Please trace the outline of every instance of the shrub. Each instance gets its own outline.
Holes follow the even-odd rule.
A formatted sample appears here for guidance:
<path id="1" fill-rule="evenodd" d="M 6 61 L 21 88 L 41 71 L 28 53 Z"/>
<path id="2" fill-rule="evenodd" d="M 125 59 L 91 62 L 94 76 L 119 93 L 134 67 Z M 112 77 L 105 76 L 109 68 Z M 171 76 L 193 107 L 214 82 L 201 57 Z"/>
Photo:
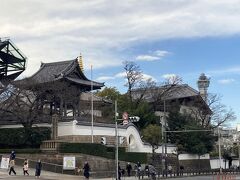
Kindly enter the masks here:
<path id="1" fill-rule="evenodd" d="M 39 148 L 42 141 L 46 140 L 50 138 L 51 130 L 50 128 L 40 127 L 36 128 L 12 128 L 0 129 L 0 147 L 3 148 L 29 148 L 27 147 L 35 148 Z"/>
<path id="2" fill-rule="evenodd" d="M 113 159 L 115 158 L 115 148 L 113 147 L 107 147 L 103 145 L 99 144 L 85 143 L 64 143 L 60 145 L 60 152 L 63 153 L 80 153 L 97 156 Z M 137 162 L 146 163 L 147 161 L 147 153 L 139 153 L 129 152 L 125 152 L 125 148 L 121 147 L 119 147 L 119 160 L 133 162 Z"/>
<path id="3" fill-rule="evenodd" d="M 0 149 L 0 153 L 6 153 L 10 154 L 12 150 L 14 150 L 16 154 L 30 154 L 41 153 L 41 150 L 39 149 L 32 149 L 28 148 L 30 149 Z"/>

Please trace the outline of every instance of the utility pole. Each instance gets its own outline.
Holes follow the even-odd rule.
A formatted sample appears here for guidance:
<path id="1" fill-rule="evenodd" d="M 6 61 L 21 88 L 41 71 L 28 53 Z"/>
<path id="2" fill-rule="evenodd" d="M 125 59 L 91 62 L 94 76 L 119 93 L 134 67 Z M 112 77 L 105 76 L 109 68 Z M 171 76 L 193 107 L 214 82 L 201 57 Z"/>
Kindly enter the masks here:
<path id="1" fill-rule="evenodd" d="M 220 175 L 222 173 L 222 169 L 221 160 L 221 143 L 220 132 L 219 125 L 218 127 L 218 143 L 219 157 L 219 161 L 220 171 Z"/>
<path id="2" fill-rule="evenodd" d="M 237 143 L 238 147 L 238 155 L 239 165 L 240 167 L 240 148 L 239 139 Z"/>
<path id="3" fill-rule="evenodd" d="M 118 134 L 117 119 L 118 114 L 117 111 L 117 102 L 115 99 L 115 144 L 116 148 L 115 153 L 116 167 L 116 179 L 118 180 L 119 179 L 118 174 Z"/>
<path id="4" fill-rule="evenodd" d="M 163 168 L 164 170 L 164 165 L 165 161 L 164 163 L 165 159 L 163 158 L 164 156 L 164 123 L 163 125 L 164 121 L 164 119 L 161 115 L 160 117 L 160 121 L 162 126 L 161 132 L 162 138 L 162 178 L 164 173 L 164 172 Z"/>
<path id="5" fill-rule="evenodd" d="M 167 179 L 168 174 L 167 169 L 167 137 L 166 126 L 167 128 L 166 119 L 166 102 L 164 98 L 164 124 L 165 134 L 164 132 L 165 140 L 165 144 L 164 142 L 165 148 L 165 171 L 166 175 L 165 173 Z"/>
<path id="6" fill-rule="evenodd" d="M 93 133 L 93 91 L 92 93 L 93 89 L 93 84 L 92 69 L 92 64 L 91 67 L 91 142 L 93 143 L 94 142 Z"/>

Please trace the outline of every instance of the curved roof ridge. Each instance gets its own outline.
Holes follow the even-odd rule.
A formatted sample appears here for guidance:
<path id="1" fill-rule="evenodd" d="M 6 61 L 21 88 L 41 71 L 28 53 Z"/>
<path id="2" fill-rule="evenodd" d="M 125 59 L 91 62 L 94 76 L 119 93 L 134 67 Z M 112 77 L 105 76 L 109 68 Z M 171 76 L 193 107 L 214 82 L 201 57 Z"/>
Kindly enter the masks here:
<path id="1" fill-rule="evenodd" d="M 42 62 L 43 65 L 53 65 L 58 64 L 71 63 L 77 59 L 73 59 L 71 60 L 58 61 L 50 62 L 46 63 Z"/>
<path id="2" fill-rule="evenodd" d="M 71 71 L 71 70 L 75 68 L 74 64 L 75 64 L 76 59 L 75 59 L 71 61 L 71 64 L 69 61 L 69 65 L 64 68 L 66 69 L 64 69 L 60 72 L 59 73 L 59 74 L 63 73 L 63 75 L 68 75 Z M 66 61 L 65 60 L 65 62 L 66 62 Z"/>
<path id="3" fill-rule="evenodd" d="M 37 70 L 39 71 L 37 71 L 31 76 L 28 78 L 32 78 L 42 71 L 42 69 L 43 69 L 48 66 L 53 65 L 60 64 L 64 64 L 68 62 L 69 63 L 73 63 L 71 62 L 75 60 L 66 60 L 66 61 L 52 62 L 47 63 L 41 62 L 40 68 Z"/>

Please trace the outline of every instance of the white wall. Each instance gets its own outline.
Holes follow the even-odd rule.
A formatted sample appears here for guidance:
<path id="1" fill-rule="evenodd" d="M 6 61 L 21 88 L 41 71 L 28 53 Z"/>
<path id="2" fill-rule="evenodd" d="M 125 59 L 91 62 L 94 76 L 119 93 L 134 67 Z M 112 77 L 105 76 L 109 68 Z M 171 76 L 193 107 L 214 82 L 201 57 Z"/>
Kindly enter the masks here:
<path id="1" fill-rule="evenodd" d="M 179 154 L 179 160 L 186 160 L 199 159 L 199 156 L 195 154 Z M 205 155 L 201 155 L 200 158 L 201 159 L 210 159 L 210 158 L 209 154 L 203 154 Z"/>
<path id="2" fill-rule="evenodd" d="M 128 146 L 128 151 L 131 152 L 146 152 L 151 153 L 152 149 L 150 145 L 144 144 L 137 129 L 133 125 L 129 125 L 127 129 L 118 128 L 118 135 L 126 138 Z M 59 123 L 58 132 L 58 136 L 79 135 L 91 135 L 91 126 L 83 125 L 78 125 L 76 121 L 71 122 Z M 115 128 L 111 127 L 104 127 L 94 126 L 93 129 L 93 133 L 94 135 L 103 136 L 115 136 Z M 176 146 L 172 146 L 167 148 L 167 152 L 170 153 L 174 153 L 176 150 Z M 162 148 L 160 145 L 159 148 L 155 151 L 158 153 L 162 153 Z"/>

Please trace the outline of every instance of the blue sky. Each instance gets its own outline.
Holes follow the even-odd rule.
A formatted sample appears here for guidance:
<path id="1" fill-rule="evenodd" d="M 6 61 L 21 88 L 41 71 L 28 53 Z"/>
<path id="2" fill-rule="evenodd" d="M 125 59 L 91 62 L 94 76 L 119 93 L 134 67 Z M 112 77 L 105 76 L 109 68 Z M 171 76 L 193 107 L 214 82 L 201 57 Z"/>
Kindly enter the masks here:
<path id="1" fill-rule="evenodd" d="M 135 61 L 141 68 L 146 78 L 151 77 L 159 83 L 163 81 L 165 76 L 178 75 L 183 78 L 183 82 L 197 89 L 196 82 L 200 74 L 204 73 L 211 78 L 209 92 L 216 93 L 222 95 L 222 102 L 233 109 L 239 118 L 235 123 L 240 122 L 240 111 L 238 93 L 240 86 L 240 45 L 240 22 L 240 0 L 162 0 L 145 0 L 141 1 L 135 0 L 112 1 L 106 0 L 52 0 L 48 1 L 36 0 L 1 0 L 0 24 L 1 22 L 0 37 L 10 37 L 15 43 L 28 57 L 28 66 L 22 77 L 29 76 L 38 70 L 41 62 L 50 62 L 74 59 L 81 53 L 83 55 L 85 72 L 90 79 L 90 66 L 93 65 L 93 76 L 95 80 L 102 81 L 108 86 L 115 86 L 122 91 L 124 91 L 123 67 L 122 62 L 126 60 Z"/>

